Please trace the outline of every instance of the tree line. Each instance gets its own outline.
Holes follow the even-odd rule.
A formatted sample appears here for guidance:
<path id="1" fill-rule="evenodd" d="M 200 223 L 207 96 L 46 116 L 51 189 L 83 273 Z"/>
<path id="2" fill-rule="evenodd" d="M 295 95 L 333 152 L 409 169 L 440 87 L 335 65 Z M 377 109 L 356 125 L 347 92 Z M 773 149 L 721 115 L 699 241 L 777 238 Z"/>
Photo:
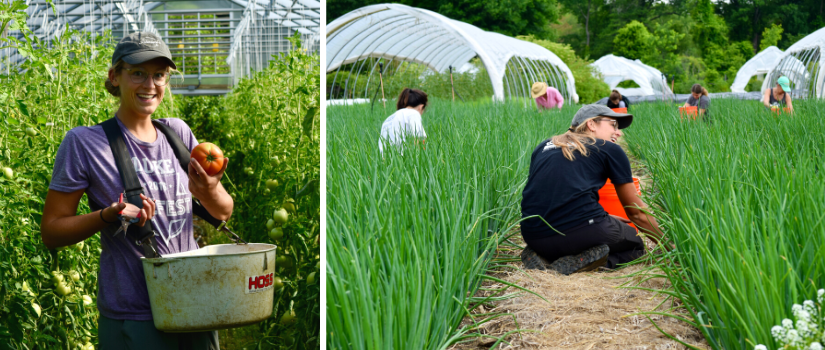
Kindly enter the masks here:
<path id="1" fill-rule="evenodd" d="M 795 42 L 825 25 L 825 0 L 602 0 L 511 0 L 493 1 L 459 0 L 430 0 L 418 1 L 402 0 L 398 3 L 431 10 L 447 17 L 466 22 L 483 29 L 511 36 L 528 35 L 536 39 L 569 45 L 580 58 L 590 62 L 609 53 L 631 59 L 639 59 L 663 72 L 674 85 L 675 93 L 686 93 L 692 84 L 701 83 L 713 92 L 728 91 L 737 71 L 746 61 L 765 48 L 772 45 L 784 50 Z M 327 0 L 327 20 L 331 21 L 355 9 L 385 1 L 371 0 Z M 750 89 L 758 88 L 759 83 L 752 80 Z"/>

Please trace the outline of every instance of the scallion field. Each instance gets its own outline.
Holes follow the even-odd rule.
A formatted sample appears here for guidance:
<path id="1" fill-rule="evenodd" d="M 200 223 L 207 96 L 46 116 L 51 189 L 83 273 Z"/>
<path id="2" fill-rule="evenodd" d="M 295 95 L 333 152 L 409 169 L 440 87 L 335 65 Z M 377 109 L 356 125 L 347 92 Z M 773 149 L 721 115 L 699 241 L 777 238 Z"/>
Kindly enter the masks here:
<path id="1" fill-rule="evenodd" d="M 490 270 L 509 263 L 493 255 L 519 221 L 521 193 L 527 177 L 531 152 L 542 140 L 565 131 L 578 107 L 569 105 L 560 111 L 538 113 L 530 101 L 457 103 L 432 99 L 422 119 L 428 136 L 425 146 L 408 145 L 402 153 L 392 150 L 382 157 L 377 148 L 381 124 L 395 109 L 377 104 L 327 107 L 327 346 L 332 349 L 441 349 L 479 335 L 462 320 L 478 301 L 473 297 Z M 825 286 L 825 176 L 822 172 L 825 122 L 822 101 L 795 101 L 794 115 L 768 113 L 757 101 L 713 100 L 710 112 L 712 123 L 681 119 L 676 105 L 665 102 L 633 105 L 634 122 L 622 139 L 628 154 L 646 167 L 653 182 L 644 198 L 677 248 L 656 262 L 674 287 L 663 292 L 683 301 L 697 327 L 713 349 L 752 349 L 759 343 L 773 349 L 784 346 L 773 337 L 770 329 L 792 315 L 792 304 L 817 299 L 817 291 Z M 514 292 L 529 293 L 512 287 L 498 294 L 498 298 L 512 297 Z M 478 324 L 502 315 L 493 314 L 474 317 Z"/>

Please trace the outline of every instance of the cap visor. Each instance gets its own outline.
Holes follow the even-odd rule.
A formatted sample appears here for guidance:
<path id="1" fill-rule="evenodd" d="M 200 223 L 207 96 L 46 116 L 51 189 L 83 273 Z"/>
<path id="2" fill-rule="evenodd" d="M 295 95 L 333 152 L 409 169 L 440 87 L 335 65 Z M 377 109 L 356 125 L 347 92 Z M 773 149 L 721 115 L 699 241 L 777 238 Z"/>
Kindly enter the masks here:
<path id="1" fill-rule="evenodd" d="M 167 60 L 167 61 L 173 69 L 177 69 L 177 68 L 174 62 L 163 54 L 163 53 L 155 51 L 143 51 L 124 56 L 123 55 L 122 60 L 130 64 L 135 65 L 143 63 L 151 60 L 157 58 L 163 58 Z"/>
<path id="2" fill-rule="evenodd" d="M 606 112 L 600 115 L 602 116 L 616 118 L 618 124 L 618 128 L 621 129 L 627 128 L 632 123 L 633 115 L 631 114 L 617 113 L 612 111 L 610 112 Z"/>

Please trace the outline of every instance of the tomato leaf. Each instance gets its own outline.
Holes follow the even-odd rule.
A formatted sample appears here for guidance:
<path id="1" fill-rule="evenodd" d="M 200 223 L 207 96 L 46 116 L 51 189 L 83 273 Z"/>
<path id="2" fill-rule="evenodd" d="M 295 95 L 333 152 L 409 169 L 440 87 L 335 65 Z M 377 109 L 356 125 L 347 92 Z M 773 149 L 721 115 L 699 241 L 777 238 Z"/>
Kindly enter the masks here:
<path id="1" fill-rule="evenodd" d="M 27 107 L 24 101 L 25 100 L 17 100 L 18 105 L 20 110 L 22 114 L 28 117 L 30 117 L 30 115 Z"/>

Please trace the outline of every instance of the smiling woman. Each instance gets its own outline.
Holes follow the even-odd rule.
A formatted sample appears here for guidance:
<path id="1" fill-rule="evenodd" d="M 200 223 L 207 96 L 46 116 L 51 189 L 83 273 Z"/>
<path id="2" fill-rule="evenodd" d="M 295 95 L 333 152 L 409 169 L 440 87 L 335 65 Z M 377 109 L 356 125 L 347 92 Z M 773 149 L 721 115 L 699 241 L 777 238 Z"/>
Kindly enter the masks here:
<path id="1" fill-rule="evenodd" d="M 192 210 L 164 210 L 164 203 L 190 203 L 195 196 L 216 219 L 227 220 L 233 211 L 233 201 L 220 182 L 229 160 L 213 175 L 208 175 L 197 162 L 190 162 L 188 170 L 178 166 L 161 166 L 157 164 L 178 164 L 175 154 L 164 133 L 157 130 L 164 125 L 174 131 L 191 153 L 198 143 L 188 125 L 178 118 L 159 119 L 156 126 L 151 119 L 163 100 L 171 73 L 176 67 L 168 48 L 161 38 L 153 33 L 132 33 L 123 38 L 115 49 L 105 85 L 108 92 L 121 100 L 114 118 L 95 126 L 80 126 L 69 131 L 60 145 L 55 161 L 52 179 L 45 202 L 41 225 L 41 237 L 48 248 L 55 248 L 75 244 L 93 236 L 99 231 L 102 245 L 98 283 L 99 335 L 101 348 L 123 349 L 128 348 L 176 349 L 180 346 L 192 349 L 218 349 L 217 331 L 177 334 L 159 332 L 154 325 L 140 258 L 154 253 L 169 254 L 199 249 L 193 235 Z M 121 140 L 131 159 L 116 164 L 112 145 L 119 145 Z M 76 216 L 79 202 L 85 193 L 94 212 Z M 139 183 L 127 188 L 130 177 L 119 172 L 131 170 L 122 163 L 133 164 Z M 110 139 L 110 130 L 115 134 L 120 133 L 120 138 Z M 166 187 L 151 184 L 169 184 L 170 192 Z M 119 235 L 121 226 L 126 231 Z"/>

